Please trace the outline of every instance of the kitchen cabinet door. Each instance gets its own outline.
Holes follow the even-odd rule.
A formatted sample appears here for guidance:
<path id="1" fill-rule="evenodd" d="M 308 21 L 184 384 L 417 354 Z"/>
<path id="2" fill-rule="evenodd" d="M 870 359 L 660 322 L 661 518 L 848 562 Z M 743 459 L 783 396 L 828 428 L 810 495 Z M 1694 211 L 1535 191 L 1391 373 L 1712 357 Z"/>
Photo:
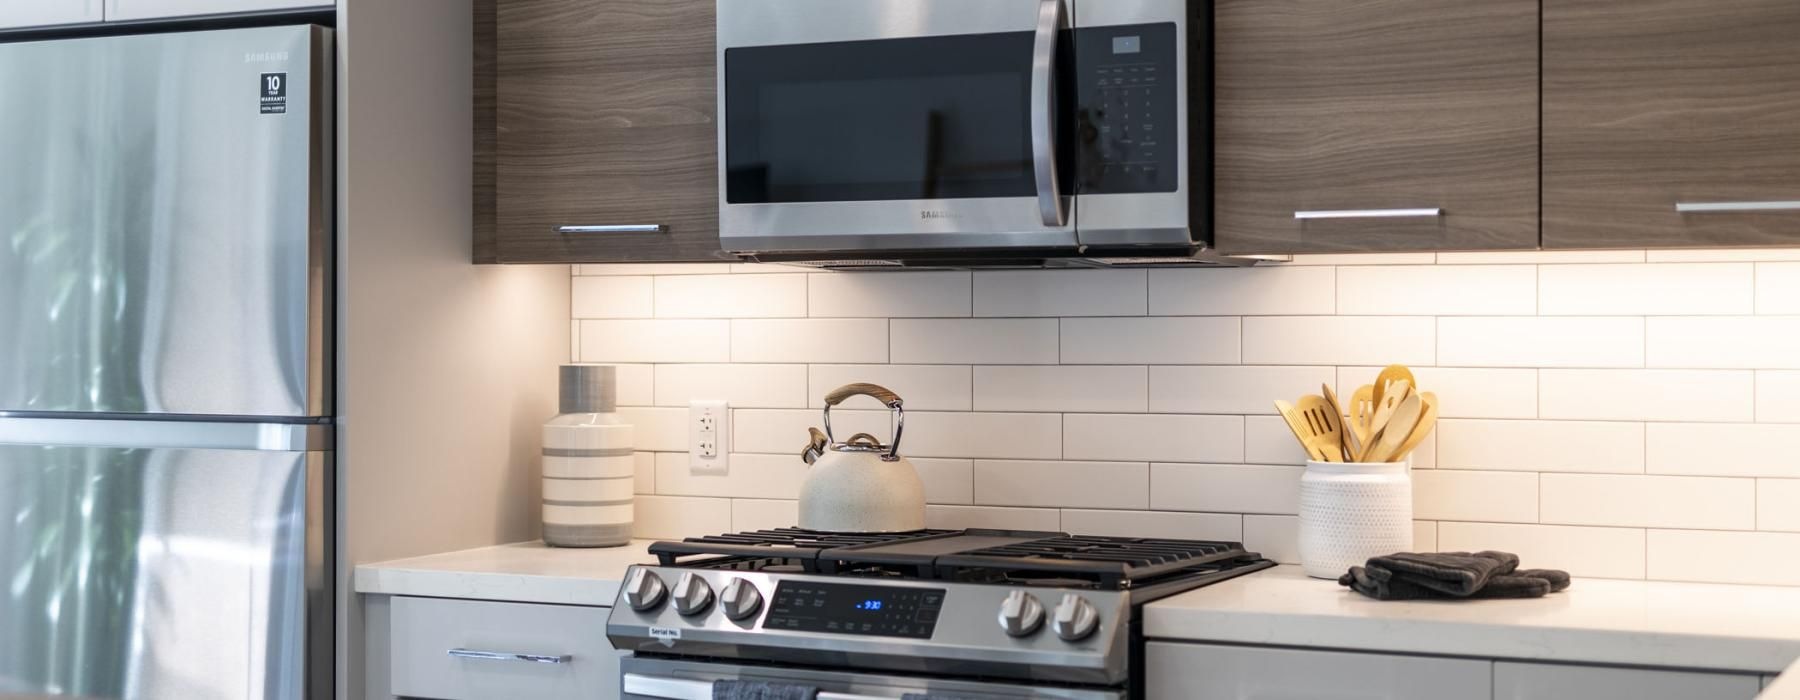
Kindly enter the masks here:
<path id="1" fill-rule="evenodd" d="M 1760 691 L 1759 677 L 1752 675 L 1502 662 L 1494 663 L 1494 700 L 1533 700 L 1543 698 L 1580 698 L 1584 700 L 1752 700 Z"/>
<path id="2" fill-rule="evenodd" d="M 199 15 L 206 15 L 311 8 L 329 8 L 334 6 L 333 0 L 106 0 L 106 21 L 138 20 Z"/>
<path id="3" fill-rule="evenodd" d="M 511 700 L 518 697 L 545 700 L 608 700 L 619 697 L 619 656 L 604 634 L 609 608 L 394 596 L 390 603 L 388 624 L 389 664 L 387 674 L 393 696 L 455 700 Z"/>
<path id="4" fill-rule="evenodd" d="M 1215 15 L 1215 217 L 1217 246 L 1225 253 L 1268 253 L 1430 250 L 1529 249 L 1538 247 L 1538 0 L 1218 0 Z"/>
<path id="5" fill-rule="evenodd" d="M 506 0 L 496 5 L 495 143 L 492 262 L 719 261 L 717 174 L 715 0 Z"/>
<path id="6" fill-rule="evenodd" d="M 99 22 L 103 19 L 101 0 L 8 0 L 0 3 L 0 29 Z"/>
<path id="7" fill-rule="evenodd" d="M 1546 248 L 1649 247 L 1800 244 L 1800 93 L 1800 4 L 1789 0 L 1633 0 L 1544 0 L 1543 92 L 1544 242 Z"/>
<path id="8" fill-rule="evenodd" d="M 1192 700 L 1239 700 L 1247 698 L 1307 698 L 1315 700 L 1363 700 L 1371 697 L 1392 700 L 1491 700 L 1491 663 L 1486 661 L 1200 644 L 1153 642 L 1146 644 L 1147 697 Z"/>

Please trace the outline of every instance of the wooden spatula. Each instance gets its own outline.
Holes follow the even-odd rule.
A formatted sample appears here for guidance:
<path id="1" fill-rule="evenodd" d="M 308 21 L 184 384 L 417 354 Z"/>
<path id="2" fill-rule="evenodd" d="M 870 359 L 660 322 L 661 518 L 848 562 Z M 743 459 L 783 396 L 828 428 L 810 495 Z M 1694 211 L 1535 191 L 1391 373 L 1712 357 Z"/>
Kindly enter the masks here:
<path id="1" fill-rule="evenodd" d="M 1342 417 L 1324 397 L 1308 395 L 1301 398 L 1295 406 L 1301 417 L 1309 435 L 1303 442 L 1308 447 L 1308 453 L 1325 462 L 1345 462 Z"/>
<path id="2" fill-rule="evenodd" d="M 1411 435 L 1422 415 L 1422 400 L 1417 394 L 1411 394 L 1393 409 L 1385 426 L 1381 431 L 1376 443 L 1362 459 L 1367 462 L 1387 462 L 1395 455 Z"/>
<path id="3" fill-rule="evenodd" d="M 1342 450 L 1347 461 L 1355 461 L 1363 450 L 1361 437 L 1358 433 L 1358 429 L 1354 424 L 1344 423 L 1342 427 L 1341 436 L 1343 440 Z M 1322 383 L 1321 387 L 1323 395 L 1334 414 L 1341 417 L 1347 415 L 1340 403 L 1337 396 L 1329 383 Z"/>
<path id="4" fill-rule="evenodd" d="M 1431 392 L 1424 392 L 1418 395 L 1422 405 L 1421 414 L 1411 433 L 1395 452 L 1386 461 L 1400 461 L 1420 445 L 1434 427 L 1438 416 L 1438 401 L 1436 395 Z"/>
<path id="5" fill-rule="evenodd" d="M 1384 402 L 1384 397 L 1393 392 L 1392 386 L 1397 382 L 1403 380 L 1410 386 L 1417 387 L 1417 382 L 1412 373 L 1406 366 L 1397 364 L 1386 367 L 1379 373 L 1374 385 L 1374 399 L 1378 407 Z M 1400 399 L 1396 399 L 1393 403 L 1397 404 Z"/>
<path id="6" fill-rule="evenodd" d="M 1379 440 L 1398 405 L 1412 392 L 1410 381 L 1398 380 L 1389 385 L 1384 393 L 1379 383 L 1375 387 L 1375 411 L 1370 423 L 1371 438 L 1367 442 L 1371 444 Z"/>
<path id="7" fill-rule="evenodd" d="M 1310 445 L 1310 431 L 1304 419 L 1294 405 L 1284 400 L 1274 400 L 1274 405 L 1301 446 L 1307 453 L 1309 459 L 1319 459 L 1318 455 L 1314 452 Z"/>
<path id="8" fill-rule="evenodd" d="M 1361 454 L 1367 450 L 1372 441 L 1373 435 L 1371 427 L 1375 405 L 1373 399 L 1373 385 L 1362 385 L 1351 395 L 1349 427 L 1360 446 L 1356 454 L 1351 456 L 1352 461 L 1361 461 Z"/>

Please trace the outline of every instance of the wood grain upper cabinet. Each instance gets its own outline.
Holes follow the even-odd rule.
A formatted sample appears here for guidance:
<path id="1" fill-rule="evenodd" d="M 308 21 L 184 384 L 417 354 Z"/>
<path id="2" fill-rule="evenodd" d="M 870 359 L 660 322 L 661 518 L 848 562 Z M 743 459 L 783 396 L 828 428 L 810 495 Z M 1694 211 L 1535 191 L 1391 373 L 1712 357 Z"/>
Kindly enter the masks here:
<path id="1" fill-rule="evenodd" d="M 715 0 L 505 0 L 496 4 L 495 139 L 492 262 L 698 261 L 720 259 L 717 225 Z M 661 227 L 652 233 L 577 229 L 563 227 Z M 479 210 L 477 258 L 482 258 Z"/>
<path id="2" fill-rule="evenodd" d="M 1218 248 L 1229 253 L 1491 249 L 1526 249 L 1538 247 L 1538 0 L 1218 0 L 1216 7 L 1215 223 Z"/>
<path id="3" fill-rule="evenodd" d="M 1566 248 L 1800 244 L 1800 83 L 1800 2 L 1789 0 L 1544 0 L 1543 115 L 1544 190 L 1543 229 L 1545 248 Z"/>

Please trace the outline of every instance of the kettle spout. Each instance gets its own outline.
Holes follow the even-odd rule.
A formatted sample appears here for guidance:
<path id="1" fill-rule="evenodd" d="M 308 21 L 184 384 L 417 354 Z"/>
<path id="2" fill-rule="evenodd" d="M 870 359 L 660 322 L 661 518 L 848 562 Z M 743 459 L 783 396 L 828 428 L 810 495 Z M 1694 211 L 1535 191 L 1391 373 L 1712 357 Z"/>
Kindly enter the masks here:
<path id="1" fill-rule="evenodd" d="M 824 452 L 828 446 L 829 442 L 825 434 L 816 428 L 809 428 L 809 442 L 803 450 L 801 456 L 804 462 L 809 465 L 813 464 Z"/>

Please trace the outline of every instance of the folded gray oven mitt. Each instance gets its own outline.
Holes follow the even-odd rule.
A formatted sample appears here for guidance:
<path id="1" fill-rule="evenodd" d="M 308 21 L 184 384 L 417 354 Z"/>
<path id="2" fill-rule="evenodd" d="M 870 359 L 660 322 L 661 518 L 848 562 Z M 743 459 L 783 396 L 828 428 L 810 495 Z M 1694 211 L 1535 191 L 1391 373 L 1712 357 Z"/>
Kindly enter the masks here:
<path id="1" fill-rule="evenodd" d="M 1565 589 L 1570 585 L 1570 576 L 1564 571 L 1541 569 L 1518 570 L 1519 558 L 1512 553 L 1485 551 L 1471 554 L 1464 552 L 1430 553 L 1403 553 L 1371 558 L 1361 567 L 1352 567 L 1338 582 L 1368 597 L 1385 600 L 1500 598 L 1534 598 Z"/>

